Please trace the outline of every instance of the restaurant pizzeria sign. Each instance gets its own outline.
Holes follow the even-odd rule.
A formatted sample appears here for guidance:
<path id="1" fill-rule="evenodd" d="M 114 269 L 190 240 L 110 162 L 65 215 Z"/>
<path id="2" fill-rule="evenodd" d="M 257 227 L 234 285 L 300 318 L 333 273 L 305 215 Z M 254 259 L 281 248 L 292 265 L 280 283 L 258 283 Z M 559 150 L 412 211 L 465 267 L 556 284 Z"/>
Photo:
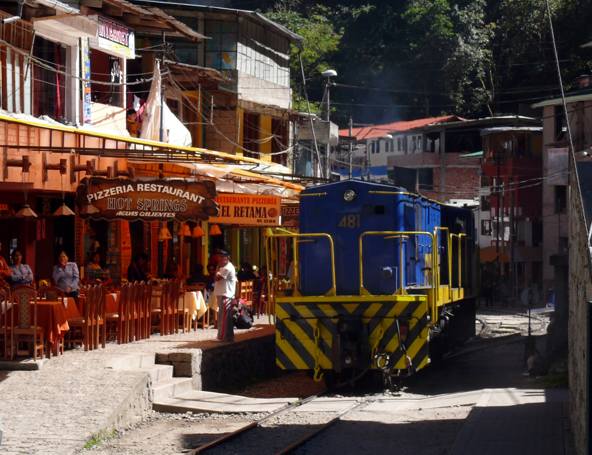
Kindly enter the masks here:
<path id="1" fill-rule="evenodd" d="M 242 226 L 278 226 L 281 208 L 281 198 L 277 196 L 221 193 L 216 197 L 216 201 L 219 206 L 219 214 L 210 218 L 210 222 L 225 224 L 234 224 Z"/>
<path id="2" fill-rule="evenodd" d="M 216 195 L 215 185 L 212 181 L 192 182 L 172 180 L 133 181 L 128 179 L 117 179 L 89 178 L 82 181 L 77 190 L 77 206 L 80 215 L 95 218 L 137 220 L 166 220 L 189 221 L 207 220 L 211 216 L 218 214 L 218 207 L 214 199 Z"/>

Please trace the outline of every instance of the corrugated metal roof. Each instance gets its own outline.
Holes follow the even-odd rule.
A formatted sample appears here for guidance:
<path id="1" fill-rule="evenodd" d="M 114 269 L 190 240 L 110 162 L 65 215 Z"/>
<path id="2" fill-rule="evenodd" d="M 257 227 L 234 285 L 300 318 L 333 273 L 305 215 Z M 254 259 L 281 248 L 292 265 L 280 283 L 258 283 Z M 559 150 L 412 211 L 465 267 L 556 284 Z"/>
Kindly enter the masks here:
<path id="1" fill-rule="evenodd" d="M 447 116 L 432 117 L 402 121 L 397 121 L 385 124 L 374 125 L 358 128 L 353 128 L 352 133 L 356 140 L 362 140 L 379 138 L 384 137 L 388 134 L 408 131 L 418 128 L 433 124 L 455 121 L 465 121 L 462 118 L 455 115 L 445 115 Z M 349 137 L 349 129 L 341 129 L 339 132 L 340 137 Z"/>
<path id="2" fill-rule="evenodd" d="M 278 32 L 294 42 L 302 42 L 303 38 L 282 25 L 269 19 L 259 12 L 247 10 L 211 6 L 196 4 L 188 2 L 175 2 L 163 0 L 132 0 L 136 3 L 144 5 L 156 5 L 160 8 L 182 8 L 186 10 L 191 10 L 216 13 L 226 13 L 235 14 L 242 17 L 247 17 Z"/>
<path id="3" fill-rule="evenodd" d="M 565 99 L 567 104 L 583 101 L 588 101 L 592 100 L 592 93 L 585 93 L 583 94 L 568 96 L 567 95 Z M 532 105 L 532 108 L 540 108 L 548 106 L 553 106 L 562 104 L 562 98 L 554 98 L 536 103 Z"/>

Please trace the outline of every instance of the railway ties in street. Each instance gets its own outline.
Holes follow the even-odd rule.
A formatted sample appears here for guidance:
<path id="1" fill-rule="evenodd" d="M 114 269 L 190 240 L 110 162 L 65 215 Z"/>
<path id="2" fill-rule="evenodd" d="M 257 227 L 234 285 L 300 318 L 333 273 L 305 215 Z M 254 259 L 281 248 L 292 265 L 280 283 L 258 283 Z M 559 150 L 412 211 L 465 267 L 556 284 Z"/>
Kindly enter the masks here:
<path id="1" fill-rule="evenodd" d="M 239 453 L 239 450 L 234 451 L 229 448 L 233 446 L 245 447 L 243 439 L 250 438 L 257 438 L 257 452 L 263 455 L 270 453 L 282 455 L 291 453 L 331 427 L 347 414 L 362 408 L 374 401 L 372 397 L 356 398 L 353 402 L 348 401 L 344 407 L 343 400 L 336 400 L 332 402 L 330 397 L 314 395 L 286 406 L 238 429 L 204 444 L 193 450 L 192 454 L 199 454 L 216 452 L 223 453 Z M 289 431 L 284 439 L 283 436 L 279 442 L 274 435 L 273 448 L 267 444 L 268 440 L 260 435 L 255 435 L 257 429 L 269 428 L 263 425 L 275 418 L 290 421 L 290 414 L 295 414 L 299 412 L 305 412 L 310 415 L 302 408 L 306 406 L 311 407 L 321 414 L 328 414 L 324 420 L 314 425 L 312 429 L 304 429 L 291 436 Z M 278 428 L 289 424 L 278 423 Z"/>

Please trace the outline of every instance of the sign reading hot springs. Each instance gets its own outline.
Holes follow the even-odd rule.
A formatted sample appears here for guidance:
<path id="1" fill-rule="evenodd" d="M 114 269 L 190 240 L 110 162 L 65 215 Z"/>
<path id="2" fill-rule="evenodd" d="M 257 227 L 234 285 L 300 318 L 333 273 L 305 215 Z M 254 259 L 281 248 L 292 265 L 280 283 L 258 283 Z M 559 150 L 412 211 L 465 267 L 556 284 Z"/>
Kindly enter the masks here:
<path id="1" fill-rule="evenodd" d="M 77 206 L 81 216 L 89 216 L 94 218 L 140 220 L 168 220 L 189 221 L 206 220 L 211 216 L 218 214 L 218 206 L 214 200 L 216 196 L 215 183 L 210 181 L 190 182 L 178 180 L 170 180 L 134 181 L 127 179 L 117 179 L 89 178 L 82 181 L 77 190 Z"/>
<path id="2" fill-rule="evenodd" d="M 281 207 L 281 198 L 277 196 L 222 193 L 215 197 L 220 209 L 218 216 L 210 217 L 210 222 L 225 224 L 235 224 L 245 226 L 278 226 Z"/>

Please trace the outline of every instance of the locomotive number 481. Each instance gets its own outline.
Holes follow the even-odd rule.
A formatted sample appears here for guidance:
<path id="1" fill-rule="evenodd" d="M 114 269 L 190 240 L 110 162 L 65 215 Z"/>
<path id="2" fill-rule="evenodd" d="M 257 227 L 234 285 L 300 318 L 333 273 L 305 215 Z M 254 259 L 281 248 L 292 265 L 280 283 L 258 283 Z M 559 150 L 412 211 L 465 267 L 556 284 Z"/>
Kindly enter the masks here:
<path id="1" fill-rule="evenodd" d="M 360 215 L 358 214 L 349 214 L 343 216 L 338 224 L 338 227 L 354 229 L 360 227 Z"/>

